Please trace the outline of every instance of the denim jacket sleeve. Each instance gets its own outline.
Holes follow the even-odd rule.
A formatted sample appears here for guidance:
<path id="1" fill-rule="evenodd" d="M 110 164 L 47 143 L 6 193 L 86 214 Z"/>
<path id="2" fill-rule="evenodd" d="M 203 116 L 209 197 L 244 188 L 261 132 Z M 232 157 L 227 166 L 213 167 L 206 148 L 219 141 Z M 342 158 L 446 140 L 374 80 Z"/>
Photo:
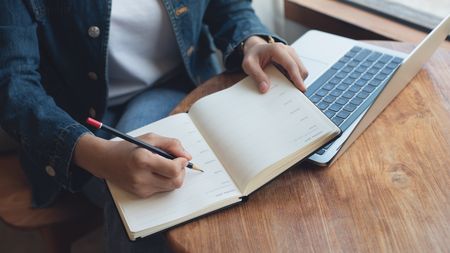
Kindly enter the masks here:
<path id="1" fill-rule="evenodd" d="M 40 170 L 58 183 L 63 188 L 75 191 L 71 175 L 70 162 L 74 147 L 80 136 L 90 131 L 77 122 L 63 110 L 55 104 L 54 100 L 48 95 L 41 84 L 39 70 L 40 58 L 37 34 L 37 26 L 23 1 L 17 0 L 1 0 L 0 5 L 0 124 L 8 134 L 20 143 L 21 151 L 33 160 L 33 168 L 25 168 L 31 170 Z"/>
<path id="2" fill-rule="evenodd" d="M 242 56 L 236 49 L 242 41 L 253 35 L 269 35 L 279 42 L 286 43 L 284 40 L 271 32 L 264 26 L 256 15 L 251 5 L 251 0 L 214 0 L 209 3 L 208 10 L 206 11 L 205 20 L 214 39 L 214 41 L 219 50 L 223 53 L 225 67 L 229 70 L 236 70 L 240 68 L 242 60 Z"/>

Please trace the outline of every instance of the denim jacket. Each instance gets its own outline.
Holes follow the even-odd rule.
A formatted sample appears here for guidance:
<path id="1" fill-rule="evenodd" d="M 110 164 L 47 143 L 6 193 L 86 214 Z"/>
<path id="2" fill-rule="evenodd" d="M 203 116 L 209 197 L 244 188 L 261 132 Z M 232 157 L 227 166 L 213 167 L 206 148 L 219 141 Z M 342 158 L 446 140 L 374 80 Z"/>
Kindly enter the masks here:
<path id="1" fill-rule="evenodd" d="M 20 144 L 21 163 L 33 191 L 33 205 L 42 207 L 51 204 L 62 190 L 77 192 L 91 175 L 71 163 L 72 154 L 78 138 L 90 130 L 84 126 L 84 119 L 89 116 L 101 118 L 106 108 L 108 82 L 107 73 L 107 51 L 111 6 L 111 0 L 0 0 L 0 126 Z M 235 49 L 243 40 L 252 35 L 273 35 L 261 24 L 251 7 L 251 1 L 237 0 L 162 0 L 168 13 L 185 68 L 193 82 L 198 84 L 220 71 L 215 55 L 216 48 L 222 52 L 225 66 L 228 70 L 240 68 L 242 57 Z"/>

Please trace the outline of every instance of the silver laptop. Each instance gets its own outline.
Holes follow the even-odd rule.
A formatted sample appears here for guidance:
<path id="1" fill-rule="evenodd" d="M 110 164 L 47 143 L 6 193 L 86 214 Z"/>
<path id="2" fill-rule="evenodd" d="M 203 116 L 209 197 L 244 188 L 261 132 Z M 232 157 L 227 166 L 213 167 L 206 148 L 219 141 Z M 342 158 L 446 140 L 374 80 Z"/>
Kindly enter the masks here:
<path id="1" fill-rule="evenodd" d="M 409 54 L 396 51 L 331 34 L 313 30 L 308 32 L 292 44 L 308 70 L 310 74 L 306 82 L 307 90 L 306 94 L 313 103 L 327 115 L 343 132 L 339 138 L 325 146 L 309 157 L 310 161 L 323 166 L 332 164 L 354 141 L 409 82 L 414 77 L 421 67 L 437 49 L 440 44 L 450 34 L 450 14 Z"/>

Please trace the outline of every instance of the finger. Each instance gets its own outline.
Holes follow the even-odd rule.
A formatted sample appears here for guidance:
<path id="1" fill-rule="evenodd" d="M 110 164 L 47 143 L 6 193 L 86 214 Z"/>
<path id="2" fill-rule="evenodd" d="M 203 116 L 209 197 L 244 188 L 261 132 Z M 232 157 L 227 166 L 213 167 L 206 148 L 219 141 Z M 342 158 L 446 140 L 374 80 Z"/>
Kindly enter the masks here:
<path id="1" fill-rule="evenodd" d="M 297 65 L 299 68 L 300 73 L 303 80 L 305 80 L 308 76 L 309 75 L 308 71 L 304 65 L 296 51 L 291 47 L 289 46 L 287 51 L 295 61 Z"/>
<path id="2" fill-rule="evenodd" d="M 245 73 L 252 77 L 253 79 L 256 83 L 260 92 L 263 93 L 267 92 L 270 86 L 270 80 L 261 67 L 258 60 L 254 57 L 245 57 L 242 64 L 242 67 Z"/>
<path id="3" fill-rule="evenodd" d="M 188 161 L 184 158 L 179 157 L 173 160 L 167 159 L 158 155 L 154 154 L 149 154 L 154 157 L 151 158 L 153 159 L 149 159 L 148 167 L 147 167 L 152 173 L 157 174 L 170 179 L 178 177 L 179 175 L 183 173 L 185 169 L 188 164 Z"/>
<path id="4" fill-rule="evenodd" d="M 156 139 L 155 146 L 156 146 L 168 152 L 176 157 L 183 157 L 187 159 L 187 160 L 191 160 L 192 156 L 185 150 L 180 140 L 173 138 L 163 137 Z"/>
<path id="5" fill-rule="evenodd" d="M 139 148 L 133 151 L 129 166 L 132 169 L 138 171 L 146 170 L 150 172 L 155 173 L 168 178 L 172 178 L 178 176 L 181 171 L 186 167 L 188 162 L 185 158 L 177 158 L 173 160 L 168 159 L 161 156 L 157 154 L 152 153 L 145 149 Z"/>
<path id="6" fill-rule="evenodd" d="M 288 50 L 277 50 L 273 55 L 272 59 L 279 65 L 283 67 L 288 73 L 289 77 L 296 87 L 300 89 L 302 91 L 306 90 L 303 81 L 302 76 L 301 78 L 299 67 L 296 62 L 293 58 L 287 51 Z"/>
<path id="7" fill-rule="evenodd" d="M 162 176 L 158 174 L 153 174 L 151 179 L 150 182 L 150 188 L 154 188 L 159 192 L 166 191 L 170 191 L 174 189 L 179 188 L 181 187 L 184 181 L 185 173 L 184 169 L 183 172 L 178 176 L 174 178 L 169 178 L 171 179 Z"/>
<path id="8" fill-rule="evenodd" d="M 303 80 L 305 80 L 308 76 L 309 74 L 307 69 L 304 65 L 300 58 L 296 52 L 292 47 L 289 47 L 289 48 L 288 52 L 295 61 L 297 65 L 299 68 L 300 73 Z"/>
<path id="9" fill-rule="evenodd" d="M 184 177 L 184 173 L 178 178 L 176 180 L 167 178 L 157 174 L 151 173 L 153 172 L 148 172 L 147 175 L 141 173 L 135 184 L 131 185 L 129 192 L 133 193 L 137 195 L 142 198 L 146 198 L 156 193 L 161 192 L 165 192 L 173 190 L 177 188 L 181 187 Z"/>
<path id="10" fill-rule="evenodd" d="M 138 137 L 141 139 L 167 152 L 176 157 L 183 157 L 187 159 L 191 161 L 192 157 L 189 152 L 186 151 L 183 146 L 181 142 L 177 139 L 161 136 L 153 133 L 149 133 Z"/>

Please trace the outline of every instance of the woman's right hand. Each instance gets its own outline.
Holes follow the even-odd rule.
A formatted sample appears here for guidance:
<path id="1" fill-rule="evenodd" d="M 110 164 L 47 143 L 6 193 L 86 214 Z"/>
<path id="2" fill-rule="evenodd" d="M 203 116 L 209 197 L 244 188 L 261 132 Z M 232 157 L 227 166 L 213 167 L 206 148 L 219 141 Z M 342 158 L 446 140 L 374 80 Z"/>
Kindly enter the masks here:
<path id="1" fill-rule="evenodd" d="M 73 158 L 73 162 L 80 167 L 88 171 L 95 176 L 108 180 L 123 189 L 140 197 L 148 197 L 155 193 L 169 191 L 181 187 L 185 174 L 185 168 L 188 162 L 192 158 L 190 154 L 185 151 L 181 144 L 177 139 L 169 138 L 153 134 L 146 134 L 139 137 L 138 138 L 170 153 L 177 157 L 173 160 L 167 159 L 126 141 L 111 141 L 105 140 L 90 134 L 86 134 L 81 136 L 75 148 Z"/>

